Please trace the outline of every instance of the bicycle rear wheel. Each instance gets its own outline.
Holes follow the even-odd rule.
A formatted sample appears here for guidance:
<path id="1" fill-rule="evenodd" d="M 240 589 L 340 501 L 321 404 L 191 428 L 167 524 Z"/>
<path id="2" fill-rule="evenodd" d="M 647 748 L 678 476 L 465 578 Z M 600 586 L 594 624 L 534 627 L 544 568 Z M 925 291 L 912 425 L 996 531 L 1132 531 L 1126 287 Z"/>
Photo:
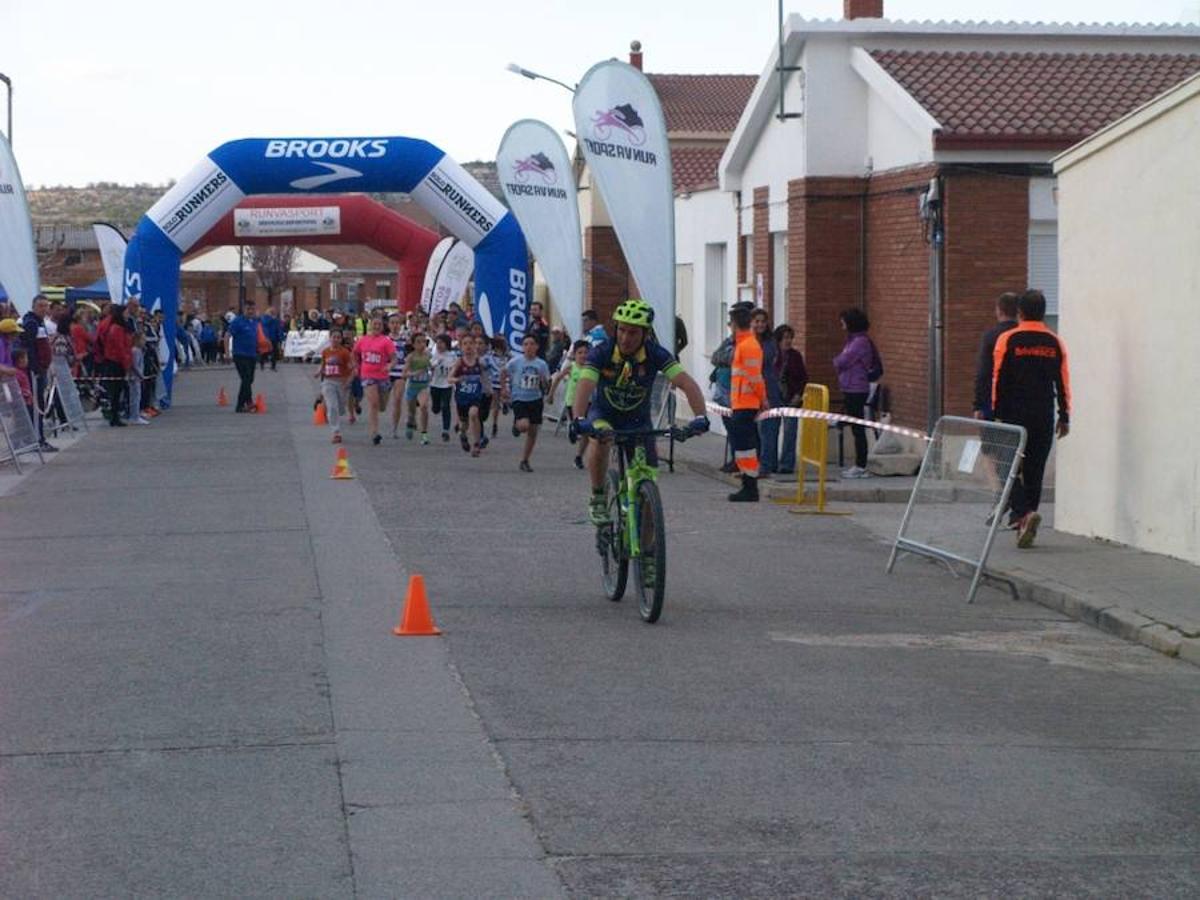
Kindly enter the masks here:
<path id="1" fill-rule="evenodd" d="M 644 621 L 651 624 L 657 621 L 661 615 L 665 591 L 666 561 L 665 524 L 661 499 L 657 486 L 651 481 L 642 481 L 638 486 L 636 502 L 637 506 L 638 535 L 641 553 L 635 560 L 634 574 L 639 598 L 639 611 Z"/>
<path id="2" fill-rule="evenodd" d="M 607 491 L 606 495 L 609 523 L 597 529 L 597 543 L 602 565 L 602 578 L 606 596 L 611 601 L 620 601 L 624 595 L 627 583 L 629 564 L 628 558 L 624 551 L 624 524 L 620 510 L 620 482 L 616 472 L 609 471 L 606 482 Z"/>

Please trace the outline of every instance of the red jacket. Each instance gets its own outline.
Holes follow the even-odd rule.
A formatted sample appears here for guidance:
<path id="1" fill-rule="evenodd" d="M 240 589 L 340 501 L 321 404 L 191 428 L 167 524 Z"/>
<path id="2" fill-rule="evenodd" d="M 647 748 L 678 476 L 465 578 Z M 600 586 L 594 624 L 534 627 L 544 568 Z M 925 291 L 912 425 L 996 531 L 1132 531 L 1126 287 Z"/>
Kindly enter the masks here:
<path id="1" fill-rule="evenodd" d="M 125 328 L 121 325 L 114 325 L 112 318 L 105 318 L 99 325 L 97 334 L 95 358 L 97 362 L 107 362 L 119 364 L 124 371 L 128 371 L 133 365 L 131 339 Z"/>

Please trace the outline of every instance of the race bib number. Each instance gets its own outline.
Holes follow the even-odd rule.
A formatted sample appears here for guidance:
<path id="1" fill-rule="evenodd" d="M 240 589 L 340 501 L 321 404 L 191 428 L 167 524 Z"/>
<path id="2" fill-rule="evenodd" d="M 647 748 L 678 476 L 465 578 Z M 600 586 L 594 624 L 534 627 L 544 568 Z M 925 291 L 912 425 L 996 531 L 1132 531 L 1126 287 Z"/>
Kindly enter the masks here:
<path id="1" fill-rule="evenodd" d="M 326 364 L 325 371 L 326 377 L 340 377 L 340 365 L 334 361 Z"/>
<path id="2" fill-rule="evenodd" d="M 540 386 L 540 381 L 539 376 L 535 373 L 524 373 L 520 380 L 520 388 L 528 390 L 537 390 Z"/>
<path id="3" fill-rule="evenodd" d="M 365 361 L 370 364 L 378 364 L 382 362 L 382 355 L 376 352 L 369 351 L 364 354 Z"/>

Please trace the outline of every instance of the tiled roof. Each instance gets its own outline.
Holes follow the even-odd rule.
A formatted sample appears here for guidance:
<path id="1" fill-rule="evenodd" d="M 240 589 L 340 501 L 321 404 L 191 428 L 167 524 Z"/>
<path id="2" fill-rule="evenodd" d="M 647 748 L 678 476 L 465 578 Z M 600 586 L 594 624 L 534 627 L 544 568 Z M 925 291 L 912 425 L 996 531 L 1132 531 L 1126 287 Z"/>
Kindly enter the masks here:
<path id="1" fill-rule="evenodd" d="M 714 147 L 676 147 L 671 149 L 672 171 L 675 192 L 695 190 L 704 187 L 714 186 L 718 180 L 718 165 L 725 149 L 723 145 Z"/>
<path id="2" fill-rule="evenodd" d="M 1199 71 L 1200 55 L 1166 55 L 1095 53 L 1052 53 L 952 52 L 875 50 L 872 58 L 943 126 L 936 138 L 936 147 L 1062 149 L 1082 140 Z"/>
<path id="3" fill-rule="evenodd" d="M 716 132 L 732 134 L 753 91 L 757 81 L 757 75 L 705 75 L 647 74 L 660 99 L 669 132 Z"/>

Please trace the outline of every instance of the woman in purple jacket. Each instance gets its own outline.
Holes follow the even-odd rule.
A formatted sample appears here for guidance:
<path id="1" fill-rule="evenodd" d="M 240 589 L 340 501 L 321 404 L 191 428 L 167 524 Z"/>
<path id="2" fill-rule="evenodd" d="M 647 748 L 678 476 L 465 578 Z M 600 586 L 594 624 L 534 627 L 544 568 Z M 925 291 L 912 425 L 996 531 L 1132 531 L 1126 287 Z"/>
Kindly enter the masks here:
<path id="1" fill-rule="evenodd" d="M 870 382 L 868 374 L 874 366 L 876 353 L 873 343 L 868 335 L 869 321 L 865 313 L 858 308 L 848 308 L 840 314 L 841 325 L 847 336 L 842 350 L 833 361 L 843 395 L 846 415 L 864 419 L 865 406 L 870 390 Z M 867 446 L 866 429 L 861 425 L 851 425 L 855 449 L 855 465 L 841 473 L 843 478 L 866 478 L 871 474 L 866 470 L 867 458 Z"/>

